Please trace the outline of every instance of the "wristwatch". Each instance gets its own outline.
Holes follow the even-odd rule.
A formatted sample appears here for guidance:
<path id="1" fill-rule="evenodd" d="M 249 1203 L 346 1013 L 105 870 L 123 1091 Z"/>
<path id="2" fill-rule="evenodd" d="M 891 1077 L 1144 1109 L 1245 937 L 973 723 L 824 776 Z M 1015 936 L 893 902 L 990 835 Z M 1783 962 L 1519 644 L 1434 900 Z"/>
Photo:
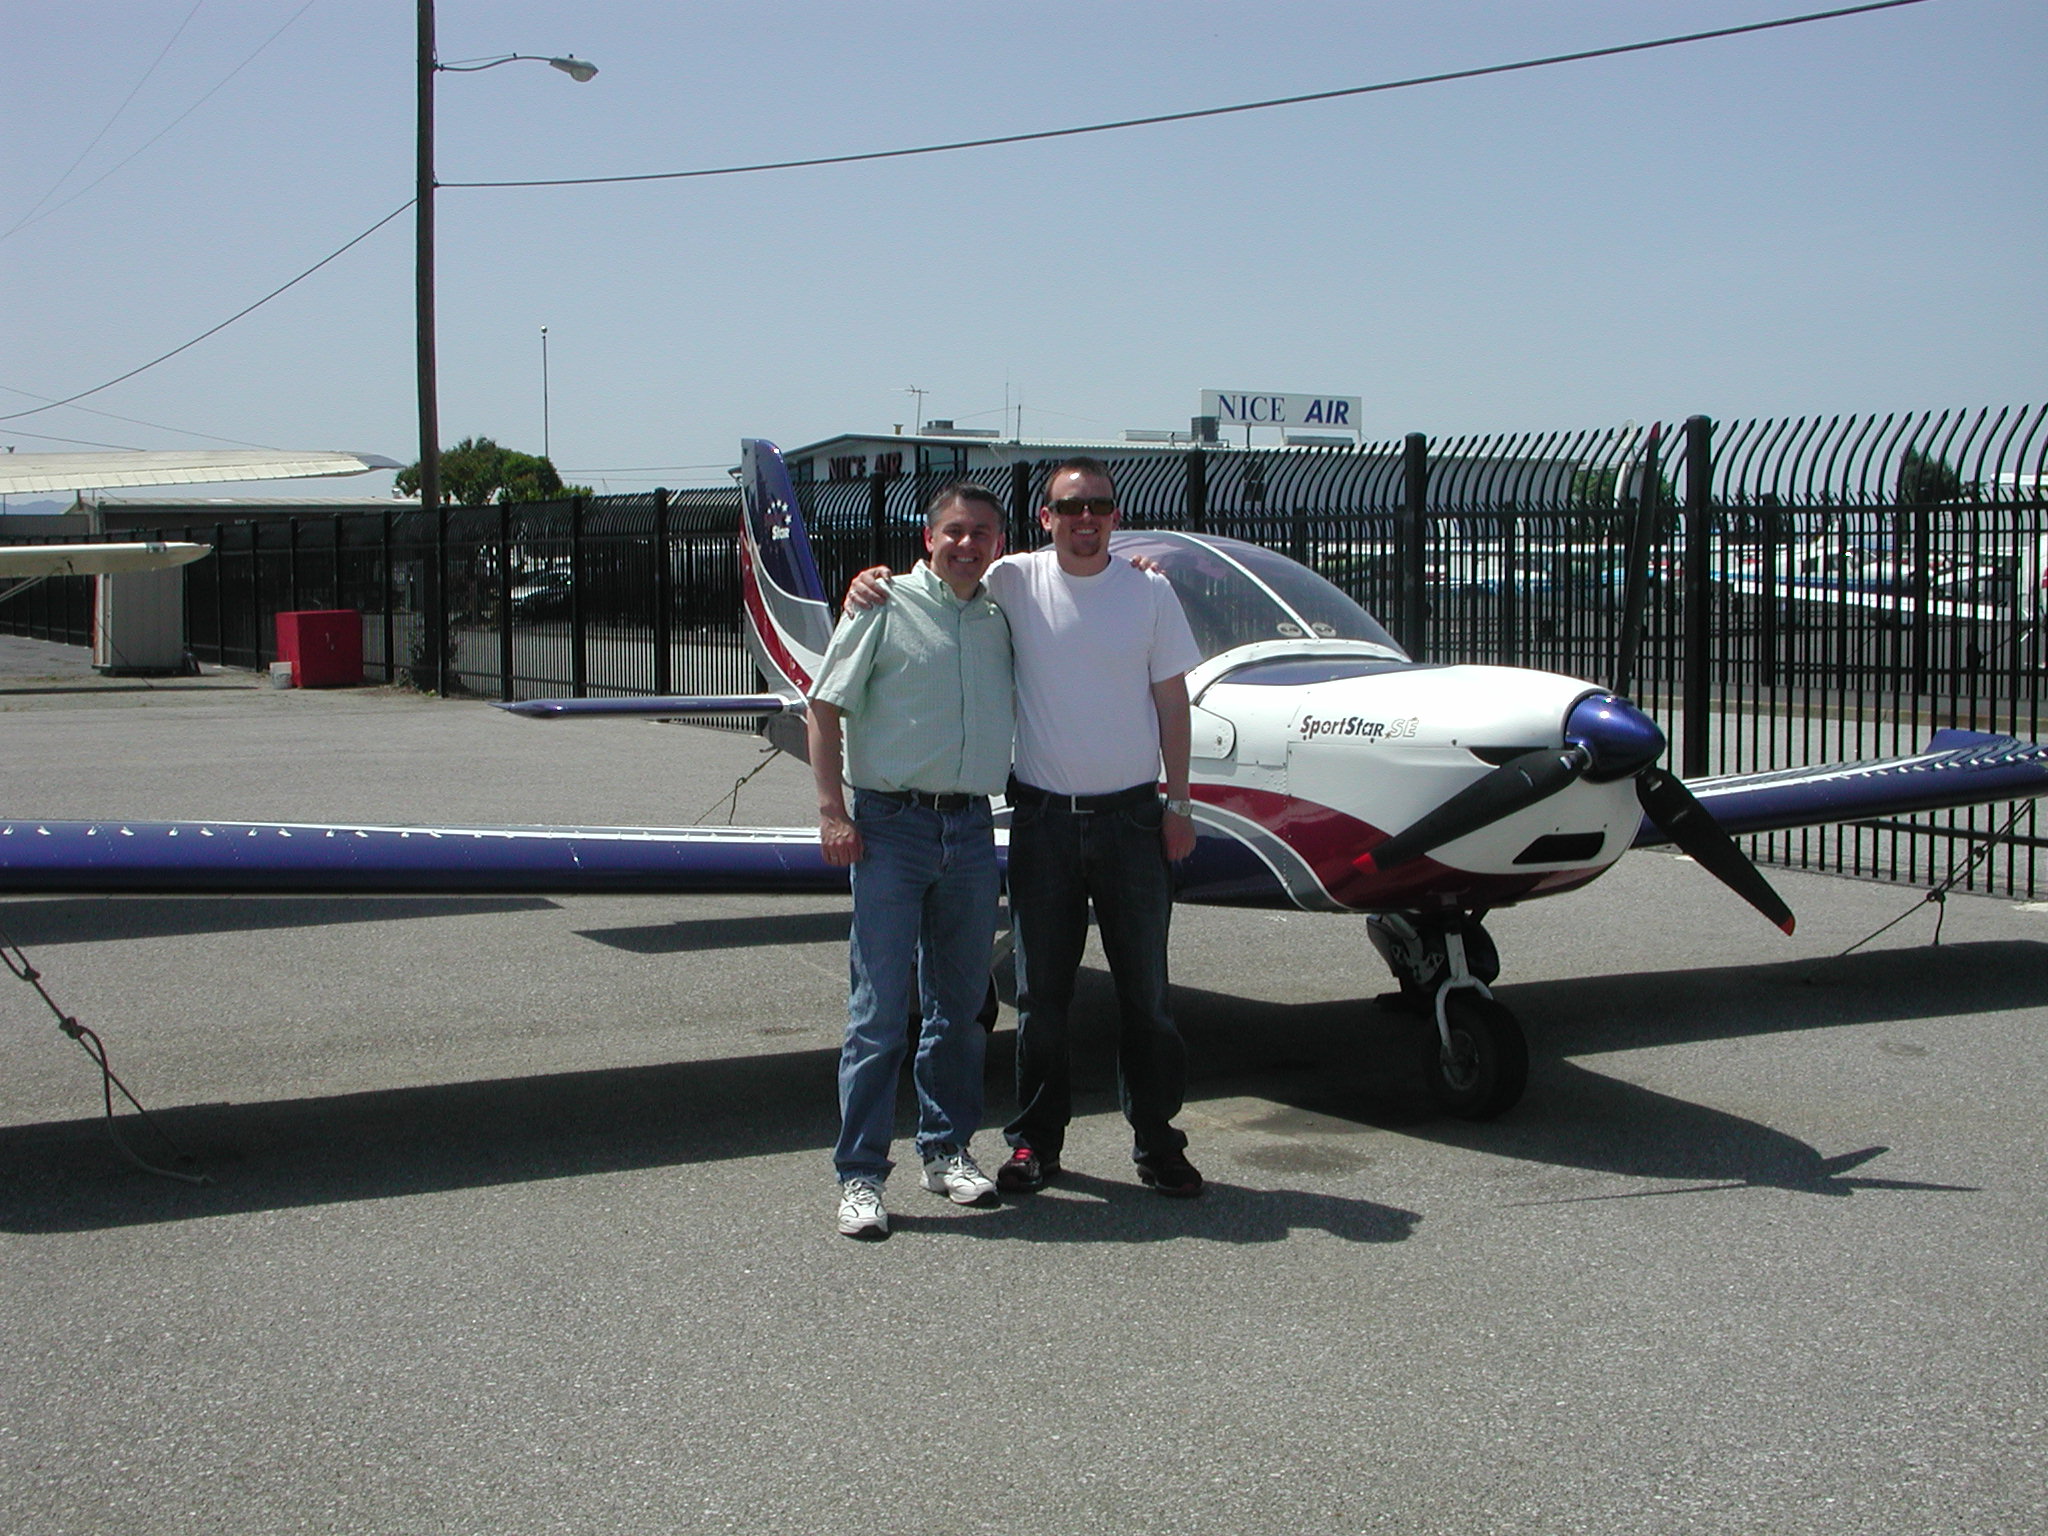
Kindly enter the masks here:
<path id="1" fill-rule="evenodd" d="M 1192 798 L 1167 798 L 1164 802 L 1164 808 L 1168 812 L 1192 819 L 1194 806 Z"/>

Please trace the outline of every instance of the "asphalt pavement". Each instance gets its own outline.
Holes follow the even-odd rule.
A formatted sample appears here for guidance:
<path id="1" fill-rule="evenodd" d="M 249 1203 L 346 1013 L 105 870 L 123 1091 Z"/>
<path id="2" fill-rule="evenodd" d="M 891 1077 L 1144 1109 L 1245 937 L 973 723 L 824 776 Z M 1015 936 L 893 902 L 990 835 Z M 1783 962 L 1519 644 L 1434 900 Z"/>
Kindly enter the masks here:
<path id="1" fill-rule="evenodd" d="M 890 1242 L 853 1244 L 832 1232 L 833 1076 L 845 991 L 843 899 L 4 899 L 0 931 L 107 1046 L 114 1067 L 210 1184 L 138 1173 L 106 1137 L 98 1073 L 26 984 L 0 973 L 1 1530 L 38 1533 L 1190 1532 L 2033 1533 L 2048 1525 L 2048 911 L 1972 896 L 1933 909 L 1901 887 L 1774 873 L 1801 924 L 1790 942 L 1682 858 L 1634 854 L 1585 893 L 1496 914 L 1502 998 L 1529 1026 L 1535 1063 L 1525 1102 L 1496 1123 L 1447 1122 L 1428 1112 L 1410 1024 L 1369 1004 L 1389 984 L 1356 919 L 1182 908 L 1174 932 L 1175 1008 L 1191 1044 L 1190 1152 L 1211 1183 L 1199 1202 L 1164 1201 L 1136 1184 L 1102 1044 L 1086 1052 L 1066 1178 L 1038 1196 L 966 1211 L 921 1191 L 902 1143 Z M 0 637 L 0 811 L 9 816 L 640 824 L 808 822 L 808 770 L 735 733 L 642 722 L 538 722 L 390 690 L 278 691 L 245 674 L 101 680 L 78 649 Z M 1011 1106 L 1009 1010 L 990 1050 L 991 1115 Z M 1106 1023 L 1111 995 L 1097 956 L 1083 982 L 1082 1013 Z M 170 1156 L 129 1116 L 123 1134 L 145 1154 Z"/>

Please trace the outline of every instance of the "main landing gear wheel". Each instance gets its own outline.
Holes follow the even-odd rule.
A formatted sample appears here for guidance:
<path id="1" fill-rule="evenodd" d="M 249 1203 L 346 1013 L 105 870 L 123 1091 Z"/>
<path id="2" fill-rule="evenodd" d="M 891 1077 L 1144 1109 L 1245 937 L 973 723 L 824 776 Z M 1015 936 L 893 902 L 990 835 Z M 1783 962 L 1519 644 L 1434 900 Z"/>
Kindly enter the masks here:
<path id="1" fill-rule="evenodd" d="M 1476 1121 L 1496 1117 L 1518 1102 L 1526 1086 L 1529 1065 L 1527 1042 L 1520 1025 L 1509 1010 L 1471 987 L 1453 988 L 1443 1000 L 1446 1028 L 1441 1036 L 1432 1021 L 1424 1036 L 1424 1070 L 1431 1094 L 1442 1111 Z"/>

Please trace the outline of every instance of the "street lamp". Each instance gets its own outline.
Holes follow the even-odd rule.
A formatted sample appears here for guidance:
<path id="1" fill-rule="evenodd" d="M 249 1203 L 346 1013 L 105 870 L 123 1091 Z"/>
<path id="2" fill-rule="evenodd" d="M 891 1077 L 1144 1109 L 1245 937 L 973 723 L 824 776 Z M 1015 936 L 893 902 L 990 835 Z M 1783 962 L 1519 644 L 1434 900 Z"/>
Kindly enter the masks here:
<path id="1" fill-rule="evenodd" d="M 416 363 L 420 443 L 419 492 L 423 512 L 438 513 L 440 506 L 440 466 L 435 334 L 434 177 L 434 75 L 441 70 L 471 72 L 521 60 L 544 62 L 581 83 L 596 76 L 596 66 L 577 58 L 511 55 L 444 65 L 437 61 L 434 0 L 417 0 L 416 260 Z M 444 596 L 445 536 L 437 530 L 435 559 L 429 581 L 426 648 L 437 694 L 447 692 Z"/>

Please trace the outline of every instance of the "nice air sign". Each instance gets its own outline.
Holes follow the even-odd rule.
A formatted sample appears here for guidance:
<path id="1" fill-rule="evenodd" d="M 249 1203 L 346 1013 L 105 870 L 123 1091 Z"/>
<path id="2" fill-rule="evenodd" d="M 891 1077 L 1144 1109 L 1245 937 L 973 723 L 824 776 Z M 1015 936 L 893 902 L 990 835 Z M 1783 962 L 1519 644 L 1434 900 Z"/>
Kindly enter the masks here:
<path id="1" fill-rule="evenodd" d="M 1361 404 L 1360 397 L 1333 397 L 1309 394 L 1206 390 L 1201 393 L 1200 415 L 1214 417 L 1219 428 L 1231 426 L 1304 427 L 1332 431 L 1355 432 L 1360 430 Z"/>

